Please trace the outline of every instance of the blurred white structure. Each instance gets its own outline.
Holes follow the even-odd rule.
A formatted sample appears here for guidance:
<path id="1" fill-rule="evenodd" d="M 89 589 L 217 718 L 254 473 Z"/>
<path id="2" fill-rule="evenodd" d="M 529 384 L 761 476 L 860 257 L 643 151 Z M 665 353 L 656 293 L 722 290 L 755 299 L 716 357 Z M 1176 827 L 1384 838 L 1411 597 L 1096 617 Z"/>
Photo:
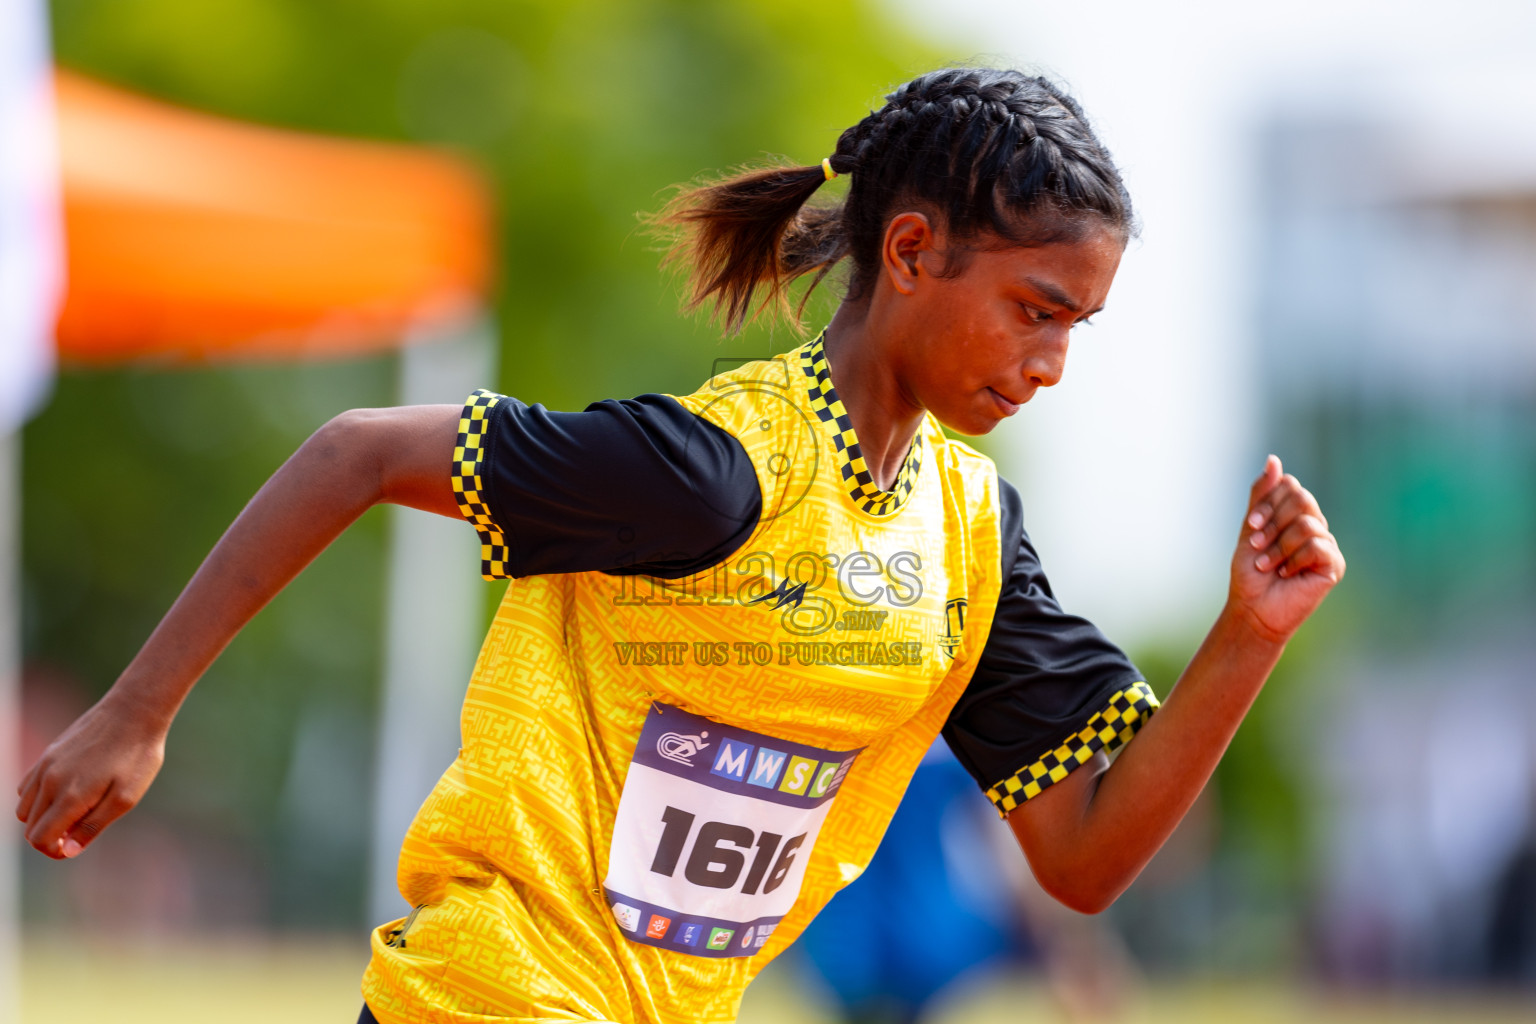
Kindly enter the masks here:
<path id="1" fill-rule="evenodd" d="M 485 624 L 485 587 L 478 577 L 479 539 L 469 525 L 407 508 L 392 509 L 384 669 L 376 766 L 368 909 L 373 926 L 409 913 L 396 887 L 396 863 L 403 838 L 421 803 L 457 755 L 460 742 L 459 715 Z M 489 319 L 483 317 L 450 336 L 415 339 L 401 350 L 400 403 L 406 405 L 439 403 L 460 404 L 474 389 L 495 384 L 496 340 Z"/>
<path id="2" fill-rule="evenodd" d="M 0 433 L 11 433 L 42 404 L 49 391 L 54 361 L 53 325 L 62 285 L 62 241 L 53 114 L 50 53 L 45 6 L 36 0 L 9 0 L 0 10 Z"/>
<path id="3" fill-rule="evenodd" d="M 1318 916 L 1318 957 L 1334 975 L 1348 981 L 1485 977 L 1492 966 L 1505 981 L 1520 981 L 1521 961 L 1533 952 L 1528 947 L 1508 948 L 1491 934 L 1509 869 L 1536 826 L 1536 695 L 1529 683 L 1536 660 L 1447 651 L 1442 656 L 1360 666 L 1338 701 L 1332 703 L 1307 759 L 1324 781 L 1323 881 Z M 1507 907 L 1525 916 L 1529 907 Z"/>
<path id="4" fill-rule="evenodd" d="M 1260 305 L 1266 366 L 1276 386 L 1271 430 L 1294 438 L 1341 511 L 1335 522 L 1355 552 L 1358 665 L 1328 670 L 1331 694 L 1316 711 L 1315 749 L 1296 758 L 1324 796 L 1322 950 L 1330 967 L 1342 977 L 1477 978 L 1536 983 L 1536 928 L 1530 927 L 1529 858 L 1535 849 L 1536 707 L 1530 682 L 1536 675 L 1536 538 L 1530 528 L 1536 493 L 1536 142 L 1536 64 L 1400 69 L 1276 103 L 1264 128 L 1265 257 Z"/>
<path id="5" fill-rule="evenodd" d="M 10 0 L 0 7 L 0 803 L 7 826 L 0 836 L 0 1024 L 19 1022 L 18 920 L 20 835 L 10 811 L 19 757 L 19 549 L 20 425 L 47 395 L 53 362 L 53 322 L 62 282 L 61 233 L 55 167 L 47 16 L 43 4 L 34 0 Z"/>

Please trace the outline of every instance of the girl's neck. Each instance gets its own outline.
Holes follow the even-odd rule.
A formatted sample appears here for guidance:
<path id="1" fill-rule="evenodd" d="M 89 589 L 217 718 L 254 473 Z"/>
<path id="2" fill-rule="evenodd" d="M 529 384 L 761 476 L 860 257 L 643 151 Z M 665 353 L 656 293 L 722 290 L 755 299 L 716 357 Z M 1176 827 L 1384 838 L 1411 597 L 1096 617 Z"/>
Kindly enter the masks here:
<path id="1" fill-rule="evenodd" d="M 901 344 L 891 326 L 875 323 L 868 304 L 855 305 L 845 302 L 840 305 L 827 330 L 824 348 L 833 385 L 852 423 L 864 458 L 878 488 L 888 492 L 893 486 L 914 436 L 925 410 L 908 395 L 902 384 Z"/>

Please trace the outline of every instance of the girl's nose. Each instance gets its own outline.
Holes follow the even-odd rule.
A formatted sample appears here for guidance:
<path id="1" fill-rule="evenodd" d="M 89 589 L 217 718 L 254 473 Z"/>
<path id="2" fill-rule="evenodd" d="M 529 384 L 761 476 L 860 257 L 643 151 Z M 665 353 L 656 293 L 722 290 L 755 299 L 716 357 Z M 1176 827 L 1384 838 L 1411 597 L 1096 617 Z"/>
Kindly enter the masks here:
<path id="1" fill-rule="evenodd" d="M 1059 382 L 1064 372 L 1069 336 L 1069 331 L 1063 328 L 1058 331 L 1042 332 L 1040 347 L 1030 354 L 1024 363 L 1023 372 L 1026 379 L 1035 387 L 1050 387 Z"/>

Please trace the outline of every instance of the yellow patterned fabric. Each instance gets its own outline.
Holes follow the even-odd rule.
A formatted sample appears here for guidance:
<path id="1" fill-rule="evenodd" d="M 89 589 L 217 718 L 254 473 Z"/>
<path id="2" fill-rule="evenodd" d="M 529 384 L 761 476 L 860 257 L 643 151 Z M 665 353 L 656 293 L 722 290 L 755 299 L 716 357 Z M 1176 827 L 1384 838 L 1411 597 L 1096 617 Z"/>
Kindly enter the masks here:
<path id="1" fill-rule="evenodd" d="M 739 439 L 753 463 L 762 496 L 762 516 L 750 538 L 721 565 L 679 580 L 595 572 L 527 577 L 511 582 L 479 655 L 462 713 L 463 750 L 422 807 L 405 840 L 397 872 L 400 890 L 416 912 L 375 930 L 363 996 L 382 1024 L 586 1021 L 662 1024 L 733 1021 L 745 986 L 871 858 L 911 776 L 969 679 L 987 639 L 1001 587 L 998 481 L 993 464 L 925 419 L 894 491 L 880 493 L 863 463 L 816 341 L 793 352 L 719 375 L 679 403 Z M 855 751 L 803 867 L 798 897 L 766 942 L 743 955 L 712 958 L 631 940 L 605 893 L 617 811 L 647 717 L 656 707 L 675 708 L 730 729 L 781 739 L 786 750 Z M 505 575 L 503 542 L 480 496 L 477 437 L 496 396 L 478 393 L 467 403 L 456 460 L 461 509 L 483 534 L 487 575 Z"/>
<path id="2" fill-rule="evenodd" d="M 1083 728 L 1058 747 L 989 789 L 986 794 L 1002 816 L 1065 778 L 1075 768 L 1085 763 L 1098 751 L 1111 752 L 1128 742 L 1158 708 L 1159 702 L 1146 682 L 1138 682 L 1112 695 L 1105 708 L 1092 716 Z"/>

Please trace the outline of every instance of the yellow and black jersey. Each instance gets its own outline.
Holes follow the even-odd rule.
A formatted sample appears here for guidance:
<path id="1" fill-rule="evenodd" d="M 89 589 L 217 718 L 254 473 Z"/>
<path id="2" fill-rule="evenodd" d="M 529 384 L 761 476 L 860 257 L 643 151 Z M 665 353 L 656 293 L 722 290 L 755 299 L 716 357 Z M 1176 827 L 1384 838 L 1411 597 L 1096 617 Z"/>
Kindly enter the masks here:
<path id="1" fill-rule="evenodd" d="M 1019 498 L 988 461 L 925 419 L 890 492 L 879 491 L 867 469 L 818 339 L 790 353 L 715 376 L 694 394 L 597 403 L 581 413 L 555 413 L 486 391 L 472 395 L 463 412 L 453 475 L 462 511 L 481 534 L 485 576 L 513 579 L 483 646 L 464 705 L 461 753 L 420 810 L 402 849 L 398 884 L 415 912 L 376 931 L 363 995 L 380 1022 L 601 1021 L 662 1023 L 733 1020 L 744 987 L 870 859 L 915 767 L 938 732 L 1004 814 L 1090 758 L 1129 739 L 1157 704 L 1131 663 L 1092 626 L 1058 608 L 1023 529 Z"/>

